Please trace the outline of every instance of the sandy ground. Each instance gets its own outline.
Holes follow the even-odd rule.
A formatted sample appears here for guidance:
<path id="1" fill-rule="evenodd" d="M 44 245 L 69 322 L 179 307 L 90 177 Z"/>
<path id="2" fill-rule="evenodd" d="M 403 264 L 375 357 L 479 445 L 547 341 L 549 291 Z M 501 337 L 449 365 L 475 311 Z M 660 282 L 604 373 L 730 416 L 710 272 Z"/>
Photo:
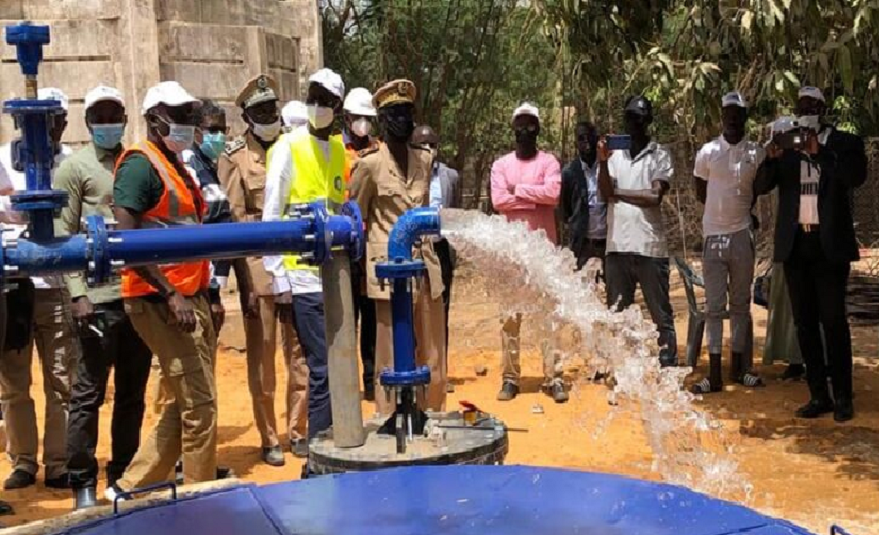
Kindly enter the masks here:
<path id="1" fill-rule="evenodd" d="M 856 535 L 879 534 L 879 382 L 879 328 L 855 327 L 855 380 L 857 416 L 853 422 L 837 426 L 829 417 L 815 422 L 797 421 L 791 415 L 796 406 L 808 399 L 804 382 L 780 383 L 781 365 L 762 369 L 769 387 L 758 390 L 731 387 L 699 405 L 721 420 L 737 444 L 734 454 L 744 475 L 754 487 L 749 507 L 792 520 L 819 533 L 827 533 L 831 523 L 840 523 Z M 449 407 L 456 407 L 459 400 L 468 400 L 504 419 L 510 426 L 528 429 L 511 435 L 507 463 L 551 466 L 622 474 L 649 479 L 659 479 L 651 469 L 651 455 L 641 421 L 624 410 L 598 434 L 593 429 L 609 413 L 605 386 L 588 383 L 572 372 L 569 376 L 573 384 L 571 402 L 558 406 L 539 391 L 541 372 L 536 344 L 525 327 L 523 334 L 523 393 L 515 400 L 504 404 L 494 399 L 500 384 L 498 307 L 470 285 L 457 285 L 452 311 L 450 375 L 456 389 L 449 397 Z M 273 468 L 260 463 L 258 435 L 252 420 L 243 354 L 237 349 L 243 345 L 239 316 L 231 309 L 218 366 L 220 404 L 219 459 L 245 480 L 264 483 L 298 479 L 301 462 L 288 454 L 284 468 Z M 28 489 L 1 493 L 16 508 L 16 515 L 0 519 L 8 525 L 64 514 L 73 506 L 70 492 L 45 490 L 40 473 L 37 485 Z M 680 345 L 685 344 L 686 304 L 679 289 L 674 294 Z M 765 311 L 755 308 L 758 363 L 765 329 Z M 35 366 L 33 392 L 41 423 L 43 402 L 41 379 Z M 103 467 L 108 455 L 109 436 L 101 440 L 97 454 Z M 110 411 L 107 405 L 102 410 L 102 433 L 108 429 Z M 474 369 L 479 363 L 488 367 L 488 376 L 478 378 Z M 0 474 L 6 475 L 11 467 L 5 458 L 0 461 Z M 284 415 L 282 398 L 277 399 L 278 416 Z M 542 405 L 543 414 L 532 413 L 534 404 Z M 144 429 L 151 427 L 153 416 L 149 415 Z M 230 309 L 236 308 L 234 298 L 229 298 Z M 371 408 L 364 404 L 364 414 L 371 414 Z"/>

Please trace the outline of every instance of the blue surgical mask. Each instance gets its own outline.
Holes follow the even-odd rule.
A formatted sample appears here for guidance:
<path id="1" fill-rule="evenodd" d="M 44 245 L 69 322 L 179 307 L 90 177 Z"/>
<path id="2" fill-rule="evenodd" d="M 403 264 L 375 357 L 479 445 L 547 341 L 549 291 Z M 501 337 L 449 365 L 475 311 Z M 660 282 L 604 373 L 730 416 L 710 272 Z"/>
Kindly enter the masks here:
<path id="1" fill-rule="evenodd" d="M 93 142 L 99 147 L 106 150 L 112 150 L 116 148 L 120 145 L 124 134 L 125 123 L 118 123 L 116 124 L 101 124 L 91 125 Z"/>
<path id="2" fill-rule="evenodd" d="M 225 149 L 226 134 L 222 132 L 211 133 L 207 132 L 203 134 L 203 140 L 200 146 L 202 153 L 216 163 L 220 155 Z"/>

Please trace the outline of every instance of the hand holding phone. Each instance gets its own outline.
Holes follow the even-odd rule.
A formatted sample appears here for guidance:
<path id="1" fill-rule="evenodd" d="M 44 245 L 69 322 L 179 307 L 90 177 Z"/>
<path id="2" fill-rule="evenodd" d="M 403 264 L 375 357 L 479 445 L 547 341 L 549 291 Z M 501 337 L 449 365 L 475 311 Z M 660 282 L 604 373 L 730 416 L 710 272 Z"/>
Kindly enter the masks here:
<path id="1" fill-rule="evenodd" d="M 629 150 L 631 147 L 631 136 L 627 135 L 609 135 L 605 137 L 607 149 L 610 151 L 623 150 Z"/>

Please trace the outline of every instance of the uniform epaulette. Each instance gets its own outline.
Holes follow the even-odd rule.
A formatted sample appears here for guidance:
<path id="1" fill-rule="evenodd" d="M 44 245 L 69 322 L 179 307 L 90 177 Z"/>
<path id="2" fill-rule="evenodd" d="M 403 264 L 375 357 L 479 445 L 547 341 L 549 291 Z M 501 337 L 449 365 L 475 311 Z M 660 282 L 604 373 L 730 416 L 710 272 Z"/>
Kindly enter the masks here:
<path id="1" fill-rule="evenodd" d="M 225 155 L 230 156 L 239 150 L 246 146 L 246 142 L 244 138 L 238 138 L 227 144 L 225 150 Z"/>
<path id="2" fill-rule="evenodd" d="M 361 158 L 371 154 L 377 153 L 378 152 L 380 147 L 376 145 L 377 146 L 369 147 L 358 152 L 358 156 Z"/>

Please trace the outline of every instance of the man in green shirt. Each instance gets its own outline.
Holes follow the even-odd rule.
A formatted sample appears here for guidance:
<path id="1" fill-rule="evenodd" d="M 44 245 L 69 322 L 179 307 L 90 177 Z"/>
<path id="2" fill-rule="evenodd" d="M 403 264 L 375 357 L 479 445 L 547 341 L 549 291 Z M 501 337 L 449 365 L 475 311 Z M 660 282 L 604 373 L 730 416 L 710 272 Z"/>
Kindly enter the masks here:
<path id="1" fill-rule="evenodd" d="M 71 392 L 68 429 L 68 471 L 77 509 L 91 507 L 96 504 L 98 465 L 95 455 L 99 433 L 99 410 L 104 401 L 110 368 L 115 367 L 115 390 L 111 428 L 112 455 L 106 469 L 109 486 L 120 478 L 137 451 L 145 406 L 144 402 L 145 390 L 150 370 L 151 352 L 138 335 L 125 311 L 118 280 L 99 287 L 87 288 L 82 272 L 64 276 L 72 299 L 72 314 L 78 326 L 82 350 Z M 63 162 L 55 176 L 54 187 L 68 192 L 69 200 L 58 221 L 61 227 L 59 234 L 77 234 L 83 232 L 85 219 L 93 215 L 103 216 L 108 223 L 114 219 L 112 210 L 115 162 L 122 150 L 122 138 L 127 121 L 123 98 L 120 92 L 114 88 L 100 86 L 87 93 L 85 101 L 85 119 L 92 141 Z"/>

